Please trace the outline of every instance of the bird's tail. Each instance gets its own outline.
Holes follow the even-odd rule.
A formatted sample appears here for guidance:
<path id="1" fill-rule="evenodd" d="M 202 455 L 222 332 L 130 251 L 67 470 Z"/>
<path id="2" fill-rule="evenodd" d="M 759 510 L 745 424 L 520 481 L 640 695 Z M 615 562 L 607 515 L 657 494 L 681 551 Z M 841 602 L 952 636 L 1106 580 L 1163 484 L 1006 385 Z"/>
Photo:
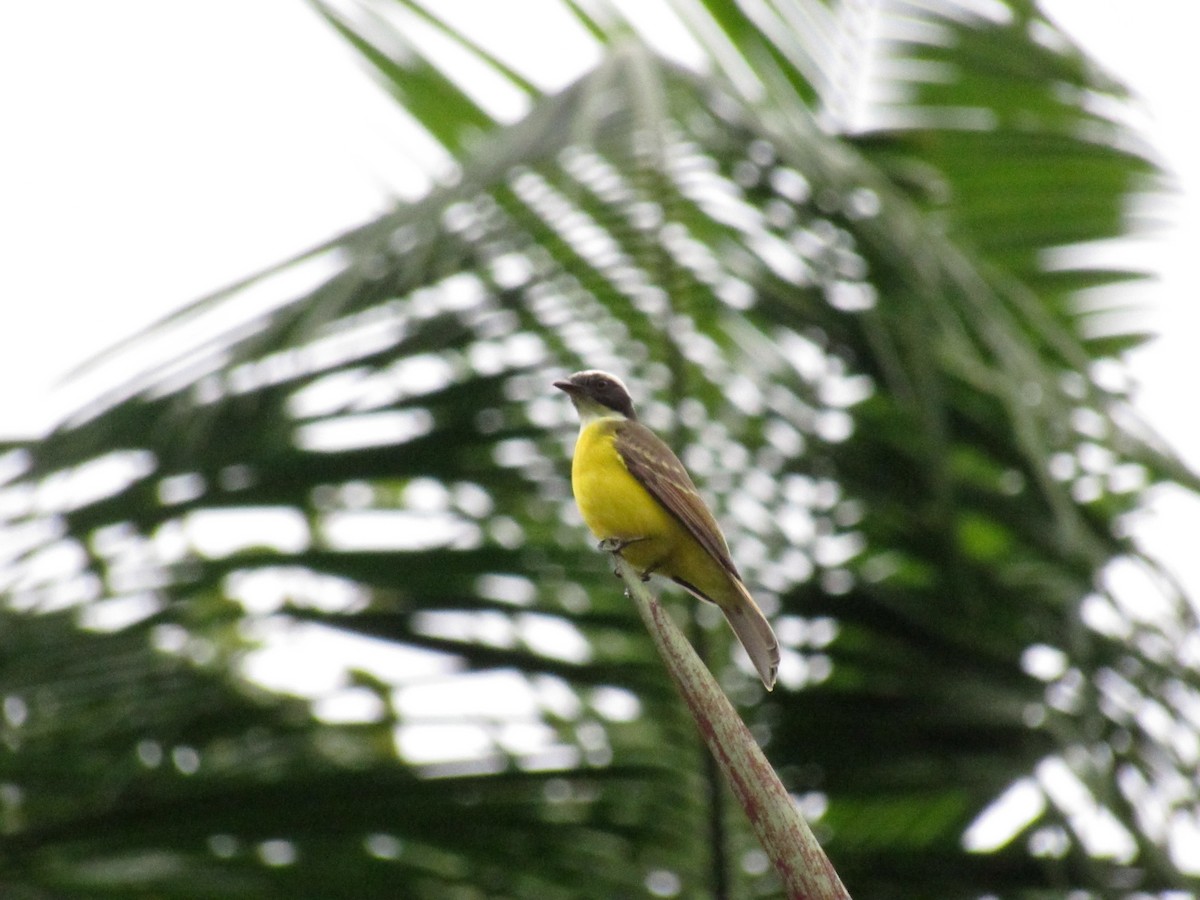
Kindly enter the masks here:
<path id="1" fill-rule="evenodd" d="M 767 690 L 771 690 L 775 683 L 780 657 L 778 641 L 769 622 L 744 585 L 737 579 L 731 579 L 738 589 L 739 596 L 733 604 L 721 604 L 722 611 L 759 674 Z"/>

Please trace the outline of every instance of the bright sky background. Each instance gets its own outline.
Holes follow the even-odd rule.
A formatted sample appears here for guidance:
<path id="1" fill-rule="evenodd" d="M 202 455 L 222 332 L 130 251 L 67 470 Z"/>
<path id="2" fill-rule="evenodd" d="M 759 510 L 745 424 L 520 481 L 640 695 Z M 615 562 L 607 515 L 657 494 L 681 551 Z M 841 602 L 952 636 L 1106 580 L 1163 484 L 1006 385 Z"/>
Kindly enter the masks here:
<path id="1" fill-rule="evenodd" d="M 1140 243 L 1114 250 L 1159 276 L 1157 281 L 1137 290 L 1133 296 L 1146 304 L 1145 326 L 1161 337 L 1137 352 L 1131 359 L 1132 376 L 1140 387 L 1138 405 L 1147 419 L 1193 469 L 1200 469 L 1200 417 L 1195 394 L 1200 383 L 1200 356 L 1195 345 L 1200 332 L 1200 267 L 1196 263 L 1200 242 L 1200 130 L 1196 118 L 1196 85 L 1200 84 L 1200 58 L 1195 43 L 1197 5 L 1177 0 L 1043 0 L 1042 6 L 1102 64 L 1130 86 L 1141 99 L 1145 117 L 1139 122 L 1152 145 L 1162 154 L 1162 165 L 1176 177 L 1181 194 L 1161 212 L 1165 222 Z M 1155 494 L 1136 531 L 1143 544 L 1175 571 L 1195 602 L 1200 601 L 1200 555 L 1196 551 L 1196 537 L 1200 532 L 1200 500 L 1175 490 Z"/>

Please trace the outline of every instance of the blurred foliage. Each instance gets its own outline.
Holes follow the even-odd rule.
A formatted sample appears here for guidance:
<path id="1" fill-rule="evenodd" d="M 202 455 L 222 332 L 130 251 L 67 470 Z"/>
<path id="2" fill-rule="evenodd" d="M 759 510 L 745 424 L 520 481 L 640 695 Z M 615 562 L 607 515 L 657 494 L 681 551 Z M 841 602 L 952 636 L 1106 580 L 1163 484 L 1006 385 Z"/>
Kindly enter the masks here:
<path id="1" fill-rule="evenodd" d="M 713 618 L 697 609 L 694 633 L 856 898 L 1130 896 L 1197 888 L 1172 840 L 1196 826 L 1200 645 L 1189 604 L 1127 534 L 1129 517 L 1153 484 L 1199 485 L 1140 423 L 1114 378 L 1123 351 L 1144 339 L 1098 318 L 1080 291 L 1137 274 L 1053 264 L 1055 248 L 1127 234 L 1126 202 L 1157 184 L 1149 153 L 1118 120 L 1125 96 L 1028 3 L 686 2 L 670 5 L 707 63 L 699 72 L 662 60 L 617 10 L 599 2 L 561 5 L 605 49 L 602 64 L 566 91 L 547 96 L 469 27 L 411 3 L 364 0 L 350 7 L 313 4 L 359 51 L 448 161 L 433 192 L 170 319 L 111 355 L 147 354 L 147 366 L 49 436 L 0 456 L 0 740 L 0 893 L 6 898 L 184 897 L 587 897 L 767 895 L 778 889 L 738 813 L 727 809 L 641 626 L 572 509 L 566 471 L 575 424 L 549 380 L 583 366 L 617 370 L 702 484 L 785 647 L 780 689 L 765 697 Z M 462 59 L 527 103 L 527 117 L 503 127 L 461 79 Z M 258 293 L 289 276 L 313 285 L 270 305 Z M 1137 597 L 1111 590 L 1116 569 L 1146 573 Z M 204 326 L 234 309 L 237 327 Z"/>

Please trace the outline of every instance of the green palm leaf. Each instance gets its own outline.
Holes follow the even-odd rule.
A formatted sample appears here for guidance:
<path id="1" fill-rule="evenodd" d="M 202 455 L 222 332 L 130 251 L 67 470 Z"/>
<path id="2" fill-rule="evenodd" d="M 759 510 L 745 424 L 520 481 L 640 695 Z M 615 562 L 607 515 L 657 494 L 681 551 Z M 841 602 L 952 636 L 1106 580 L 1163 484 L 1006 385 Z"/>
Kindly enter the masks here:
<path id="1" fill-rule="evenodd" d="M 1 672 L 6 707 L 1 884 L 14 896 L 564 896 L 700 895 L 722 880 L 736 897 L 775 891 L 740 820 L 709 801 L 702 752 L 606 562 L 587 547 L 565 480 L 571 416 L 547 388 L 552 376 L 589 365 L 621 371 L 652 425 L 672 438 L 729 530 L 735 558 L 775 617 L 786 649 L 781 690 L 766 699 L 704 616 L 693 631 L 791 791 L 802 797 L 852 895 L 868 897 L 1186 889 L 1192 883 L 1146 815 L 1194 814 L 1184 727 L 1199 681 L 1184 648 L 1195 619 L 1173 589 L 1153 590 L 1154 615 L 1141 615 L 1106 587 L 1105 568 L 1141 558 L 1121 525 L 1149 483 L 1197 481 L 1137 426 L 1125 397 L 1103 390 L 1087 373 L 1137 335 L 1092 335 L 1074 297 L 1085 286 L 1131 273 L 1045 268 L 1053 247 L 1124 233 L 1122 201 L 1155 177 L 1132 137 L 1082 103 L 1083 91 L 1119 93 L 1023 3 L 991 22 L 952 4 L 882 4 L 877 39 L 866 40 L 847 8 L 797 3 L 676 5 L 713 66 L 701 75 L 661 61 L 613 10 L 568 7 L 607 48 L 602 66 L 562 94 L 541 97 L 519 66 L 419 7 L 421 17 L 534 102 L 528 118 L 503 128 L 415 40 L 390 28 L 383 3 L 321 11 L 395 90 L 406 111 L 459 162 L 460 181 L 297 258 L 316 283 L 120 387 L 44 441 L 10 453 L 20 471 L 3 490 L 7 531 Z M 281 628 L 352 639 L 362 656 L 313 708 L 245 681 Z M 1001 847 L 972 853 L 971 824 L 1014 784 L 1027 784 L 1041 802 Z M 846 92 L 857 59 L 954 78 L 887 78 L 895 92 Z M 141 347 L 248 300 L 242 285 L 143 335 Z M 1130 846 L 1106 857 L 1078 803 L 1106 811 Z M 341 724 L 317 714 L 349 695 L 367 711 Z M 436 734 L 450 735 L 440 759 L 418 749 Z M 1071 802 L 1054 793 L 1067 777 L 1081 787 Z M 428 698 L 476 697 L 457 711 Z"/>

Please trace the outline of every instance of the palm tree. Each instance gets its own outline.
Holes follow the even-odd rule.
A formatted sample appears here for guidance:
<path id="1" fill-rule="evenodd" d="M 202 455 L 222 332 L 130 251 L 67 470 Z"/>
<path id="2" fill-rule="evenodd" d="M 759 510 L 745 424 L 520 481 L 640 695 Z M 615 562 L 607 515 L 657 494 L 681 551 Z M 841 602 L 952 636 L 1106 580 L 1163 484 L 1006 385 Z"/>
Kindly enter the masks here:
<path id="1" fill-rule="evenodd" d="M 313 0 L 456 165 L 435 191 L 162 323 L 137 348 L 243 302 L 242 324 L 146 369 L 44 439 L 4 454 L 0 758 L 0 892 L 6 898 L 771 896 L 779 887 L 712 769 L 608 563 L 588 546 L 569 498 L 570 409 L 548 387 L 553 376 L 586 366 L 619 370 L 702 483 L 785 646 L 780 688 L 766 697 L 704 609 L 680 616 L 809 818 L 855 898 L 1135 896 L 1198 888 L 1179 836 L 1196 817 L 1196 614 L 1126 531 L 1127 519 L 1152 484 L 1199 486 L 1101 375 L 1144 336 L 1114 330 L 1079 298 L 1086 287 L 1138 278 L 1135 272 L 1047 264 L 1055 248 L 1126 234 L 1125 202 L 1159 184 L 1151 155 L 1109 110 L 1125 96 L 1029 3 L 676 2 L 671 8 L 702 52 L 700 70 L 665 61 L 614 7 L 562 4 L 604 50 L 602 64 L 567 91 L 547 96 L 476 37 L 417 4 L 361 0 L 351 11 Z M 516 125 L 500 126 L 437 53 L 409 36 L 413 19 L 530 103 Z M 347 655 L 344 679 L 315 700 L 270 689 L 266 667 L 287 645 L 316 648 L 287 677 L 293 687 L 327 655 Z M 306 270 L 315 287 L 268 309 L 248 306 L 246 288 Z M 1112 566 L 1139 567 L 1153 577 L 1136 598 L 1109 589 Z"/>

